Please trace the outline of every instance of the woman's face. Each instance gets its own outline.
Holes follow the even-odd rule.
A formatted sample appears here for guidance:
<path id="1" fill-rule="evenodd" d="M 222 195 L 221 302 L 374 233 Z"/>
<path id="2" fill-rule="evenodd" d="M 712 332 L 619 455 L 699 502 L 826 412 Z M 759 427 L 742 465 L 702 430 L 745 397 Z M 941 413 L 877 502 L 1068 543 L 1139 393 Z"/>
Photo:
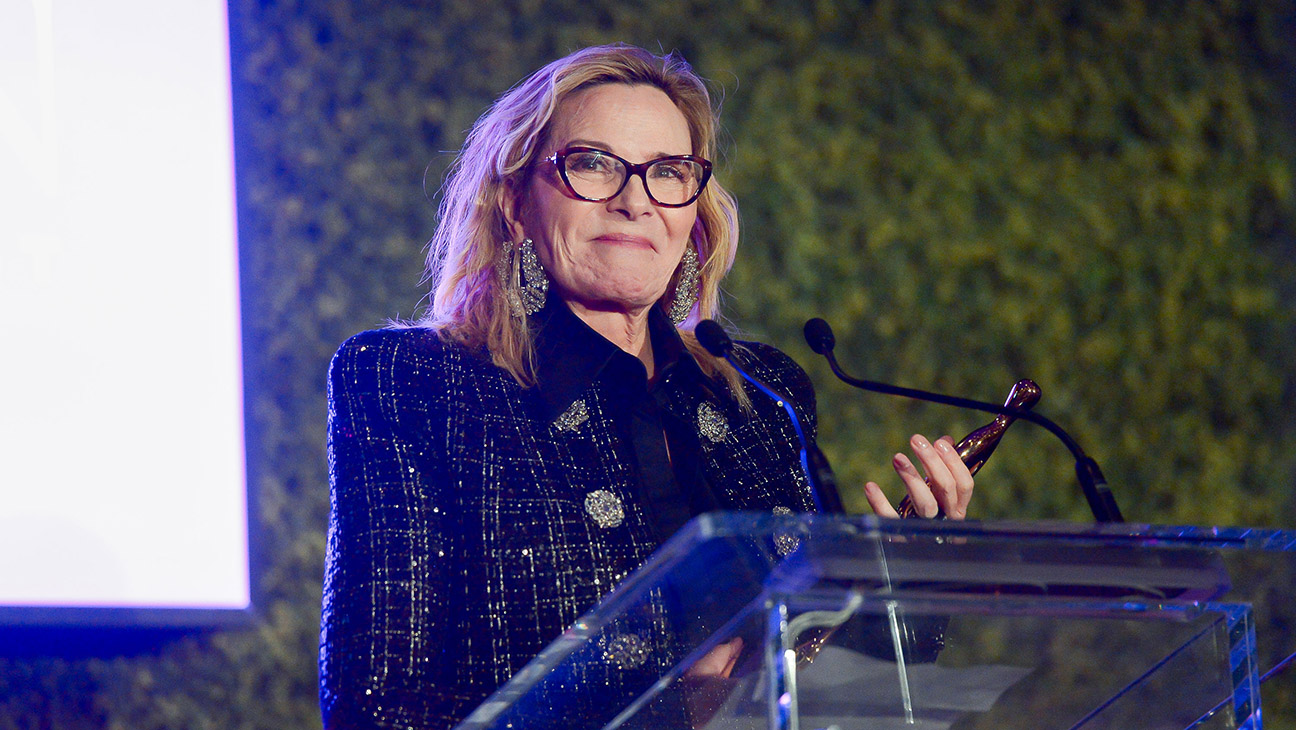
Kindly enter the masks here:
<path id="1" fill-rule="evenodd" d="M 681 208 L 659 207 L 649 200 L 642 177 L 632 176 L 618 196 L 599 204 L 574 197 L 563 182 L 553 164 L 543 160 L 558 151 L 577 145 L 605 150 L 636 164 L 666 156 L 693 154 L 691 135 L 683 114 L 663 91 L 653 86 L 610 83 L 585 89 L 569 96 L 555 111 L 549 138 L 534 171 L 519 196 L 510 196 L 504 210 L 516 242 L 528 237 L 535 242 L 537 254 L 559 296 L 592 310 L 638 312 L 661 299 L 680 260 L 697 217 L 696 202 Z"/>

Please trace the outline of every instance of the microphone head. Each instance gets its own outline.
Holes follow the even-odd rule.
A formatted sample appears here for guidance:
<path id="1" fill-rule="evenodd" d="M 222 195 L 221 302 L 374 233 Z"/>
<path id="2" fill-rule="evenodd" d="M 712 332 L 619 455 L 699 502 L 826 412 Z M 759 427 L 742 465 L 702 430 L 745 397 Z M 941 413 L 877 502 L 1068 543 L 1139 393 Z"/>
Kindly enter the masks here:
<path id="1" fill-rule="evenodd" d="M 807 343 L 814 353 L 825 355 L 831 352 L 835 346 L 835 336 L 829 324 L 821 318 L 814 318 L 807 321 L 804 327 L 804 335 Z"/>
<path id="2" fill-rule="evenodd" d="M 698 323 L 694 331 L 699 343 L 712 355 L 722 359 L 733 347 L 733 343 L 730 337 L 719 324 L 712 320 L 706 319 Z"/>

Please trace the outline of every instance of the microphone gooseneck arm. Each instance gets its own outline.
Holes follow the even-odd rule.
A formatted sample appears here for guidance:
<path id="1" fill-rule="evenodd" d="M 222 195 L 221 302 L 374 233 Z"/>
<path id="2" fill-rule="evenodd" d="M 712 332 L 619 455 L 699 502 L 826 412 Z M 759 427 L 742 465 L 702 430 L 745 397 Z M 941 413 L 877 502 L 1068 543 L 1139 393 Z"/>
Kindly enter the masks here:
<path id="1" fill-rule="evenodd" d="M 835 340 L 831 329 L 824 320 L 816 318 L 806 322 L 805 337 L 811 349 L 825 357 L 834 375 L 845 383 L 864 390 L 1012 417 L 1037 424 L 1054 434 L 1066 447 L 1075 459 L 1077 476 L 1095 520 L 1099 522 L 1123 522 L 1124 518 L 1096 461 L 1086 455 L 1077 442 L 1055 422 L 1030 410 L 1012 408 L 992 403 L 861 379 L 845 373 L 839 365 L 833 352 Z"/>
<path id="2" fill-rule="evenodd" d="M 819 448 L 812 435 L 804 431 L 790 399 L 780 394 L 763 382 L 746 371 L 732 356 L 734 345 L 733 341 L 720 325 L 712 320 L 702 320 L 694 330 L 699 342 L 713 356 L 725 359 L 743 378 L 785 410 L 801 445 L 800 456 L 802 470 L 810 487 L 817 511 L 826 514 L 844 513 L 834 474 L 826 457 Z"/>

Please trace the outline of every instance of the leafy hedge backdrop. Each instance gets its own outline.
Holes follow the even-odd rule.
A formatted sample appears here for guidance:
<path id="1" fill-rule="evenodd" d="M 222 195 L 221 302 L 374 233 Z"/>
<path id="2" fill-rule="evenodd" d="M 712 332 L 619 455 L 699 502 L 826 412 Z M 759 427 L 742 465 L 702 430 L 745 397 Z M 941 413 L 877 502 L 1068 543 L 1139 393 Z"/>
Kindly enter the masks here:
<path id="1" fill-rule="evenodd" d="M 232 0 L 232 13 L 258 612 L 248 628 L 84 646 L 74 642 L 0 649 L 0 730 L 47 728 L 318 728 L 315 694 L 318 608 L 327 506 L 323 385 L 329 356 L 345 336 L 418 311 L 423 246 L 435 227 L 435 196 L 442 174 L 470 125 L 496 95 L 546 61 L 587 44 L 622 41 L 685 54 L 721 97 L 727 138 L 718 174 L 741 200 L 744 229 L 738 264 L 727 284 L 729 321 L 751 337 L 780 345 L 806 366 L 819 389 L 822 443 L 848 489 L 887 474 L 889 457 L 913 431 L 960 436 L 980 423 L 977 417 L 854 393 L 836 383 L 800 340 L 800 325 L 816 314 L 835 325 L 842 361 L 866 376 L 995 400 L 1019 377 L 1034 377 L 1045 391 L 1039 409 L 1066 424 L 1102 465 L 1129 519 L 1145 522 L 1293 527 L 1296 436 L 1292 379 L 1296 146 L 1296 28 L 1290 3 L 1243 0 L 1200 2 L 1017 0 L 956 1 L 444 0 L 440 2 Z M 1018 426 L 980 477 L 974 517 L 1089 519 L 1064 450 L 1041 431 Z M 1267 719 L 1276 727 L 1296 723 L 1291 676 L 1266 685 Z"/>

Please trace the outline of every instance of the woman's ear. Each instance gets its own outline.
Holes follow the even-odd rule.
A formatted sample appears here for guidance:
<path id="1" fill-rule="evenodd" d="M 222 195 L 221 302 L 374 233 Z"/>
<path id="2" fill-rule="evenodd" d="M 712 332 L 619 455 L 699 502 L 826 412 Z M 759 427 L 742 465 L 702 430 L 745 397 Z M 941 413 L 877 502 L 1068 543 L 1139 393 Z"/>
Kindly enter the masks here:
<path id="1" fill-rule="evenodd" d="M 523 220 L 525 207 L 524 192 L 525 182 L 508 181 L 503 185 L 501 199 L 502 212 L 506 226 L 513 242 L 519 242 L 526 238 Z"/>

